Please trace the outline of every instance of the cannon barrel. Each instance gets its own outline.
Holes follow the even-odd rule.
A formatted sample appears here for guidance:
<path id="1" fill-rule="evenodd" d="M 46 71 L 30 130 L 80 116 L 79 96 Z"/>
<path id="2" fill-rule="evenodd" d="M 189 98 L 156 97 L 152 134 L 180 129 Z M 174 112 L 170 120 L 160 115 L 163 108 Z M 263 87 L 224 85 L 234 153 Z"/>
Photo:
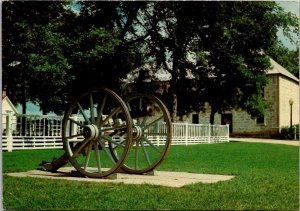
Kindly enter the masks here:
<path id="1" fill-rule="evenodd" d="M 146 106 L 146 107 L 142 109 L 134 110 L 130 111 L 131 116 L 132 118 L 136 118 L 148 116 L 152 116 L 153 115 L 155 111 L 154 112 L 154 107 L 150 105 Z"/>

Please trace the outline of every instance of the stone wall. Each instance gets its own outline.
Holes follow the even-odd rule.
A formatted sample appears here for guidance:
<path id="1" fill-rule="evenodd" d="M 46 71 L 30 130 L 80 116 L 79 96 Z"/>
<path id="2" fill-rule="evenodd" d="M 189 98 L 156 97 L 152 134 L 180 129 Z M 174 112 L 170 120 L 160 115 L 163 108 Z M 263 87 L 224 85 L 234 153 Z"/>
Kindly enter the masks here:
<path id="1" fill-rule="evenodd" d="M 290 110 L 289 99 L 292 98 L 294 102 L 293 107 L 293 124 L 299 124 L 299 84 L 293 80 L 291 80 L 284 76 L 277 74 L 269 75 L 269 83 L 266 85 L 264 95 L 267 105 L 266 112 L 264 118 L 264 123 L 257 123 L 256 118 L 252 118 L 248 113 L 242 110 L 235 110 L 224 112 L 226 114 L 232 114 L 232 135 L 237 135 L 262 136 L 268 137 L 272 136 L 276 136 L 280 132 L 280 128 L 284 126 L 289 126 L 290 122 Z M 205 104 L 206 112 L 199 112 L 199 118 L 200 124 L 208 124 L 210 115 L 210 107 L 208 103 Z M 216 113 L 215 118 L 215 124 L 221 124 L 221 114 Z M 184 121 L 192 124 L 192 114 L 185 116 Z"/>
<path id="2" fill-rule="evenodd" d="M 290 107 L 289 100 L 291 99 L 293 100 L 292 111 L 292 124 L 299 124 L 299 83 L 295 82 L 295 81 L 283 76 L 279 77 L 279 84 L 280 88 L 279 95 L 280 99 L 279 110 L 280 114 L 281 114 L 279 118 L 279 126 L 281 127 L 290 126 L 290 111 L 291 105 Z"/>

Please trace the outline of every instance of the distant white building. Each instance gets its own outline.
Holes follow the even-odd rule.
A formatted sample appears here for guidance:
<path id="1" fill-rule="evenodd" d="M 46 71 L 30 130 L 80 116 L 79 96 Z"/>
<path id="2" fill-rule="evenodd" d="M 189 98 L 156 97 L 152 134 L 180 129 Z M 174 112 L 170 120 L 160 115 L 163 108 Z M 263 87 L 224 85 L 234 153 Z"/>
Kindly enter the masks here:
<path id="1" fill-rule="evenodd" d="M 18 112 L 16 108 L 10 100 L 8 96 L 7 97 L 6 92 L 5 88 L 2 92 L 2 114 L 6 114 L 10 112 L 14 113 L 12 114 L 17 114 Z"/>
<path id="2" fill-rule="evenodd" d="M 13 115 L 14 114 L 18 114 L 18 112 L 16 108 L 12 102 L 11 102 L 9 98 L 6 94 L 6 89 L 2 90 L 2 123 L 2 134 L 5 134 L 5 132 L 3 128 L 6 128 L 6 120 L 7 116 L 9 113 Z M 11 129 L 15 129 L 16 127 L 16 119 L 15 115 L 12 119 L 13 123 L 13 128 Z"/>

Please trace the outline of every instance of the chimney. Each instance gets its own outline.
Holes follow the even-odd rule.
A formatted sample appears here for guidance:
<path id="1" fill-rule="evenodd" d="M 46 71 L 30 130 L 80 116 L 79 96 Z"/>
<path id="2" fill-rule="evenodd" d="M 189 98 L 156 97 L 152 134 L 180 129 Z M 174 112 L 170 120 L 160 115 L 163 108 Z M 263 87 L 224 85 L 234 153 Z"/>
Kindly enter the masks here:
<path id="1" fill-rule="evenodd" d="M 4 86 L 2 90 L 2 98 L 3 100 L 6 96 L 6 86 Z"/>

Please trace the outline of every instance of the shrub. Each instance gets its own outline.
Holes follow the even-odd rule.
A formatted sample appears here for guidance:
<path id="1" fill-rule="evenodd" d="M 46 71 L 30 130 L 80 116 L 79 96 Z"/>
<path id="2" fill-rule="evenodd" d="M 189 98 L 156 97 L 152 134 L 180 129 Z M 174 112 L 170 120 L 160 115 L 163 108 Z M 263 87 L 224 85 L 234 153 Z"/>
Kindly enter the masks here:
<path id="1" fill-rule="evenodd" d="M 294 139 L 295 129 L 296 127 L 296 137 L 298 141 L 299 137 L 299 124 L 295 125 L 293 125 L 293 129 L 291 133 L 290 128 L 291 127 L 284 127 L 281 129 L 280 138 L 283 139 L 288 140 L 292 140 Z"/>

